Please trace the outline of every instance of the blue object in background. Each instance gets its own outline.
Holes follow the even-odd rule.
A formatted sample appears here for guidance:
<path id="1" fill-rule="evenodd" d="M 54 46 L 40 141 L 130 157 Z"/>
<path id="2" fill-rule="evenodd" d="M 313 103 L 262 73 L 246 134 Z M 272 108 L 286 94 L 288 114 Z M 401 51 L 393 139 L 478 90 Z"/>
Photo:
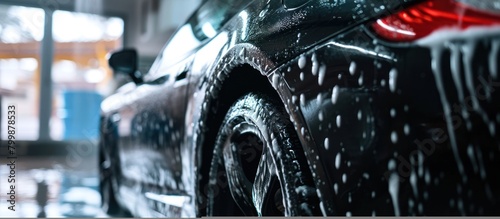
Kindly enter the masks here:
<path id="1" fill-rule="evenodd" d="M 98 138 L 99 128 L 100 105 L 103 97 L 95 91 L 87 90 L 67 90 L 63 91 L 64 109 L 65 115 L 63 119 L 64 125 L 64 129 L 63 140 L 81 140 L 91 138 Z"/>

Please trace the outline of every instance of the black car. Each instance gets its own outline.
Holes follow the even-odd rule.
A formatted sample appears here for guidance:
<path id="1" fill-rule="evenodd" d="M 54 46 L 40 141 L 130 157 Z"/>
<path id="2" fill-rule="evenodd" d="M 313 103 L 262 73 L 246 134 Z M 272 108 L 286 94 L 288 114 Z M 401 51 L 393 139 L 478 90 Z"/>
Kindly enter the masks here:
<path id="1" fill-rule="evenodd" d="M 258 1 L 206 0 L 172 37 L 147 73 L 142 75 L 137 70 L 137 53 L 130 49 L 114 53 L 109 61 L 116 74 L 129 74 L 133 81 L 102 102 L 100 150 L 101 188 L 104 209 L 111 215 L 131 215 L 143 217 L 190 217 L 210 215 L 369 215 L 500 215 L 500 130 L 499 54 L 500 46 L 500 0 L 266 0 Z"/>

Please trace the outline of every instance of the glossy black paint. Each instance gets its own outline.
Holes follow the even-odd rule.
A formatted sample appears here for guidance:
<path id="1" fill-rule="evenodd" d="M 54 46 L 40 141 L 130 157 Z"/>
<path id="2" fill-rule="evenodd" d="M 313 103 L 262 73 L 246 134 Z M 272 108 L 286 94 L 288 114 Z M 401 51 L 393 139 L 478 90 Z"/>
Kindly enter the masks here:
<path id="1" fill-rule="evenodd" d="M 393 44 L 385 42 L 372 35 L 367 24 L 378 17 L 408 6 L 412 1 L 355 0 L 351 1 L 314 1 L 278 0 L 256 1 L 238 3 L 223 0 L 205 2 L 164 48 L 141 85 L 129 84 L 102 103 L 103 121 L 109 121 L 101 130 L 103 149 L 111 161 L 118 200 L 136 216 L 200 216 L 205 214 L 207 181 L 215 138 L 225 113 L 238 98 L 249 92 L 266 92 L 281 100 L 290 115 L 309 162 L 324 215 L 426 215 L 499 214 L 498 203 L 500 178 L 494 169 L 499 166 L 499 136 L 490 132 L 488 125 L 498 129 L 498 106 L 494 101 L 482 101 L 481 105 L 489 116 L 497 120 L 487 125 L 482 124 L 478 115 L 472 116 L 473 129 L 467 129 L 465 125 L 457 127 L 460 157 L 465 161 L 472 150 L 474 161 L 464 162 L 465 172 L 459 172 L 455 161 L 438 88 L 433 75 L 431 49 L 413 44 Z M 490 99 L 498 101 L 498 79 L 484 77 L 486 55 L 490 52 L 488 45 L 499 36 L 482 38 L 475 54 L 478 58 L 473 64 L 478 73 L 474 84 L 482 83 L 491 88 Z M 146 193 L 185 197 L 180 206 L 167 205 L 146 197 Z M 452 104 L 457 102 L 453 79 L 445 76 L 445 87 Z M 450 53 L 445 51 L 442 62 L 449 62 Z M 445 67 L 443 75 L 450 75 L 450 69 Z M 392 190 L 398 184 L 395 198 Z"/>

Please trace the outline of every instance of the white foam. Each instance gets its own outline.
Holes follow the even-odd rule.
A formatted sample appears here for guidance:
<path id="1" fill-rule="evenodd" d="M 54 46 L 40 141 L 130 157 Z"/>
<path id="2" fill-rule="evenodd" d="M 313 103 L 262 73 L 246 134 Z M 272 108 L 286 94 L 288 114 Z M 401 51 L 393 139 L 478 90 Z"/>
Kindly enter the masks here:
<path id="1" fill-rule="evenodd" d="M 494 25 L 496 26 L 491 26 L 483 27 L 485 26 L 470 27 L 464 30 L 457 28 L 445 28 L 438 30 L 434 32 L 428 36 L 421 39 L 417 40 L 417 44 L 424 47 L 431 47 L 442 46 L 444 42 L 452 40 L 465 39 L 478 38 L 482 38 L 496 35 L 500 34 L 500 25 Z"/>

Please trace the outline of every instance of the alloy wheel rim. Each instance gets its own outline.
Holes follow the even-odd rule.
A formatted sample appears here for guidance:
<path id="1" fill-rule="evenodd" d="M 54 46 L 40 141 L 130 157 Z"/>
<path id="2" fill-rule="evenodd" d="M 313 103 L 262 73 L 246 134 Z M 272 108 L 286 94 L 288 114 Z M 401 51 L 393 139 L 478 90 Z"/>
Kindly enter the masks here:
<path id="1" fill-rule="evenodd" d="M 278 143 L 266 141 L 262 134 L 256 125 L 248 122 L 243 122 L 233 127 L 233 134 L 228 137 L 222 149 L 224 162 L 228 180 L 230 191 L 235 201 L 242 211 L 247 215 L 269 215 L 274 216 L 285 215 L 285 209 L 282 191 L 279 180 L 275 163 L 269 145 L 265 145 L 265 143 L 274 145 Z"/>

